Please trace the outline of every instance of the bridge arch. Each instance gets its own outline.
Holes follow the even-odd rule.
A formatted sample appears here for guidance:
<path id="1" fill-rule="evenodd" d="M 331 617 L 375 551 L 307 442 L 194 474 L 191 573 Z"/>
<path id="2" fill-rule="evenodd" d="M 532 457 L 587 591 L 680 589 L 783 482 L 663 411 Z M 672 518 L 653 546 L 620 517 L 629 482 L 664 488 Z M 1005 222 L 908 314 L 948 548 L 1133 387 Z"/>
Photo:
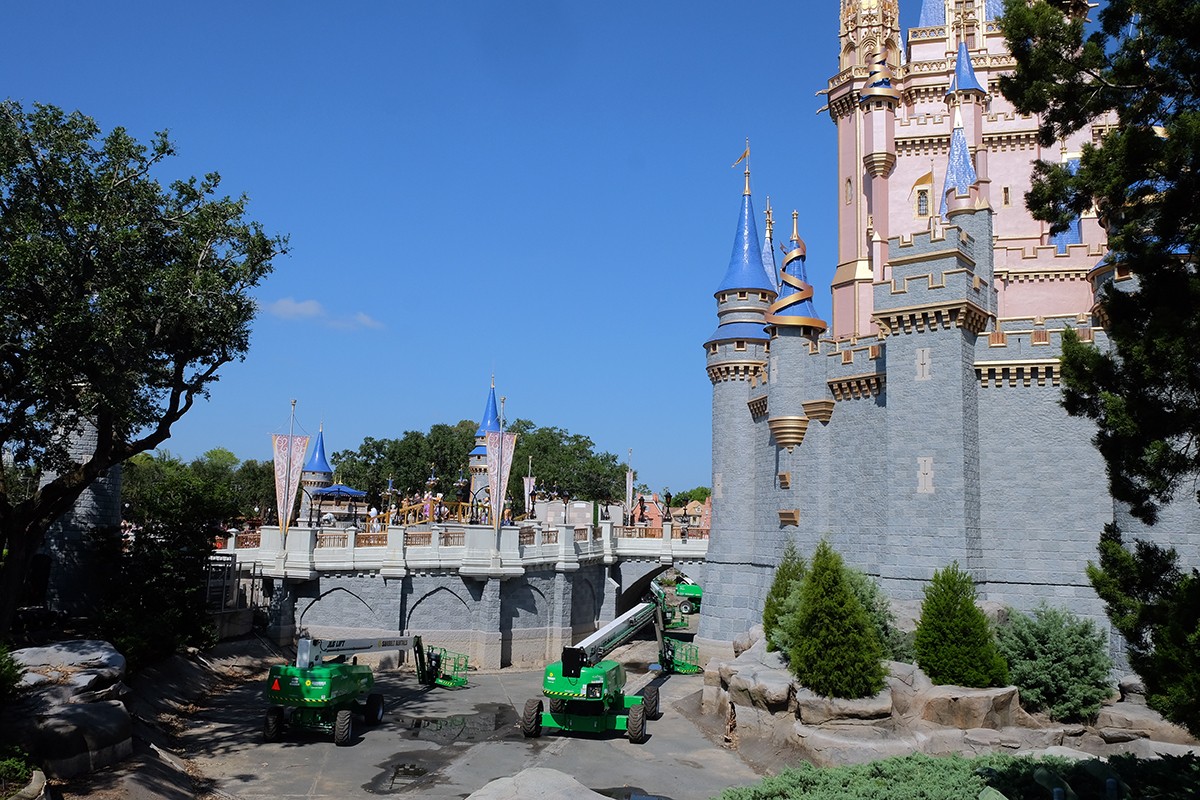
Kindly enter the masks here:
<path id="1" fill-rule="evenodd" d="M 616 609 L 617 614 L 623 613 L 642 601 L 649 592 L 651 582 L 672 567 L 703 585 L 704 561 L 683 561 L 666 564 L 656 561 L 623 560 L 620 564 L 621 588 L 617 598 Z"/>
<path id="2" fill-rule="evenodd" d="M 404 628 L 407 632 L 420 634 L 425 630 L 440 630 L 455 626 L 447 624 L 449 620 L 462 619 L 462 615 L 466 615 L 468 619 L 472 617 L 472 607 L 456 593 L 447 587 L 436 587 L 426 593 L 414 603 L 408 613 Z"/>

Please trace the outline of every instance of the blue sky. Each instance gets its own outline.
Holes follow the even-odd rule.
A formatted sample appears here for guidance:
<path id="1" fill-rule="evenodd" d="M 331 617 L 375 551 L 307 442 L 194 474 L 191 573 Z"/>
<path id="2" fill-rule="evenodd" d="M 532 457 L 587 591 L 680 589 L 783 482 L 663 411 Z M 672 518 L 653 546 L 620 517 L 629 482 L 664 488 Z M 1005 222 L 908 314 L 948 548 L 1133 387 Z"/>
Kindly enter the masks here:
<path id="1" fill-rule="evenodd" d="M 165 449 L 188 459 L 220 445 L 245 458 L 270 458 L 269 433 L 286 430 L 291 398 L 301 427 L 314 435 L 323 420 L 330 452 L 482 414 L 492 372 L 509 419 L 521 417 L 592 437 L 600 449 L 627 456 L 651 489 L 683 489 L 710 483 L 711 396 L 702 343 L 716 325 L 714 294 L 728 263 L 741 197 L 743 174 L 730 166 L 751 138 L 754 205 L 760 216 L 768 193 L 776 210 L 778 242 L 790 236 L 790 211 L 798 209 L 818 311 L 827 318 L 834 258 L 834 130 L 816 94 L 836 66 L 838 2 L 530 2 L 526 0 L 331 4 L 310 2 L 84 3 L 47 0 L 7 4 L 0 61 L 7 97 L 82 110 L 108 129 L 121 124 L 141 139 L 166 127 L 180 150 L 160 178 L 218 171 L 226 192 L 251 196 L 250 215 L 291 238 L 291 251 L 256 293 L 261 306 L 246 361 L 228 366 L 211 396 L 179 423 Z M 911 0 L 901 10 L 904 27 L 916 24 L 920 4 Z"/>

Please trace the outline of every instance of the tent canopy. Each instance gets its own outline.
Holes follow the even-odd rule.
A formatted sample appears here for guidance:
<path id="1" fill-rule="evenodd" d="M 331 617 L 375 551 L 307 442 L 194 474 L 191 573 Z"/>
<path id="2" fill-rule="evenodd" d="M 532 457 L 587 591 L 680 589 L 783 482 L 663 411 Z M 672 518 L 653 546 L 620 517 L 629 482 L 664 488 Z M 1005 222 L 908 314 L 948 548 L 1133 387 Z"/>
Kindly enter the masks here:
<path id="1" fill-rule="evenodd" d="M 328 487 L 313 490 L 311 494 L 316 497 L 331 498 L 362 498 L 366 496 L 367 492 L 354 489 L 343 484 L 335 484 Z"/>

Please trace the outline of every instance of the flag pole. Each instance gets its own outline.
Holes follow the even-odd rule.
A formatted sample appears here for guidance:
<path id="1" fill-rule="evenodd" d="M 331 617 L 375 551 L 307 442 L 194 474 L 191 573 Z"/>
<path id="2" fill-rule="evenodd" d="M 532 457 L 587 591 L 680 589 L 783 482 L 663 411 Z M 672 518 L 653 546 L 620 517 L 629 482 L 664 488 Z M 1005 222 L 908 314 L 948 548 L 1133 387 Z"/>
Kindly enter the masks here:
<path id="1" fill-rule="evenodd" d="M 289 428 L 287 452 L 287 460 L 285 476 L 285 499 L 287 507 L 280 522 L 282 533 L 281 538 L 286 550 L 286 538 L 288 531 L 288 523 L 290 519 L 290 510 L 291 504 L 290 485 L 291 463 L 293 457 L 292 448 L 294 444 L 294 428 L 296 399 L 291 399 L 291 412 L 289 422 Z"/>

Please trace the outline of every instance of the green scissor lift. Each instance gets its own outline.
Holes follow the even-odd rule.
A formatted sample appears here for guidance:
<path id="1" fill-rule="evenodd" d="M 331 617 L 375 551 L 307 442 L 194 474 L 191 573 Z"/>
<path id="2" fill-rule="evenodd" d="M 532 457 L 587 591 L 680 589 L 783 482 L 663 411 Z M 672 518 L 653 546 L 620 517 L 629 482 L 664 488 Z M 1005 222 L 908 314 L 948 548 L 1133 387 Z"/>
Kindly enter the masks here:
<path id="1" fill-rule="evenodd" d="M 361 715 L 368 726 L 374 726 L 383 720 L 384 696 L 373 692 L 374 679 L 371 667 L 358 664 L 356 654 L 375 651 L 414 651 L 418 682 L 430 686 L 457 687 L 466 686 L 467 656 L 440 648 L 425 648 L 419 636 L 398 635 L 372 639 L 326 640 L 301 639 L 298 646 L 296 663 L 272 666 L 269 673 L 266 694 L 269 705 L 263 727 L 264 741 L 278 740 L 286 728 L 318 731 L 332 734 L 336 745 L 343 746 L 352 742 L 355 715 Z"/>
<path id="2" fill-rule="evenodd" d="M 625 688 L 627 676 L 623 664 L 603 658 L 648 625 L 655 624 L 661 666 L 666 672 L 687 673 L 700 672 L 696 646 L 663 635 L 669 610 L 662 589 L 655 582 L 652 586 L 653 598 L 636 606 L 576 645 L 564 647 L 561 659 L 545 667 L 543 686 L 544 700 L 537 697 L 526 702 L 521 721 L 522 732 L 527 738 L 540 736 L 544 727 L 572 731 L 601 732 L 611 730 L 625 731 L 631 742 L 640 744 L 646 740 L 646 721 L 660 717 L 658 686 L 647 686 L 640 695 L 626 695 Z"/>

